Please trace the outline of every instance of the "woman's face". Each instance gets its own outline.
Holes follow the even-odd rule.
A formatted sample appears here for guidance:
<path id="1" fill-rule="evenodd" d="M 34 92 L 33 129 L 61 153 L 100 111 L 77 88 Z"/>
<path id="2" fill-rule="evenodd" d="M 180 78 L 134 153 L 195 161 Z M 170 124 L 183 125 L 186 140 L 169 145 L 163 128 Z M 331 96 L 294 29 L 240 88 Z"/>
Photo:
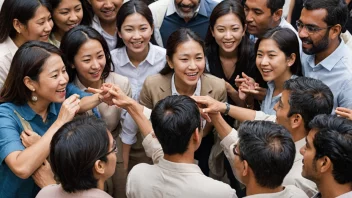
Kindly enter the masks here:
<path id="1" fill-rule="evenodd" d="M 49 103 L 53 102 L 60 103 L 64 102 L 66 93 L 66 88 L 69 78 L 67 72 L 66 74 L 66 69 L 61 57 L 56 54 L 52 54 L 47 59 L 42 67 L 42 70 L 38 77 L 37 81 L 33 81 L 33 86 L 35 90 L 34 94 L 38 97 L 38 101 L 45 101 Z"/>
<path id="2" fill-rule="evenodd" d="M 264 80 L 268 82 L 276 79 L 279 77 L 286 75 L 287 73 L 291 73 L 290 70 L 291 63 L 292 61 L 288 58 L 286 56 L 279 48 L 274 40 L 270 39 L 263 39 L 260 43 L 258 49 L 256 57 L 256 63 L 257 67 L 261 74 Z"/>
<path id="3" fill-rule="evenodd" d="M 82 83 L 86 86 L 88 86 L 91 84 L 100 80 L 104 69 L 106 64 L 106 60 L 105 53 L 101 44 L 98 40 L 93 39 L 89 39 L 84 43 L 82 44 L 77 53 L 74 57 L 74 63 L 73 67 L 75 68 L 77 72 L 77 76 Z"/>
<path id="4" fill-rule="evenodd" d="M 123 0 L 89 0 L 87 1 L 91 4 L 94 14 L 97 15 L 101 23 L 102 22 L 109 23 L 117 21 L 116 20 L 117 12 L 118 12 L 123 2 Z"/>
<path id="5" fill-rule="evenodd" d="M 55 24 L 59 30 L 59 31 L 66 32 L 73 28 L 81 23 L 83 16 L 83 12 L 82 5 L 80 1 L 81 0 L 61 0 L 61 1 L 58 6 L 54 9 L 53 14 L 53 18 L 55 22 Z"/>
<path id="6" fill-rule="evenodd" d="M 22 24 L 19 26 L 21 26 L 19 32 L 21 36 L 23 36 L 25 41 L 35 40 L 47 42 L 49 38 L 49 35 L 51 31 L 53 26 L 53 22 L 51 16 L 51 15 L 47 8 L 43 6 L 39 6 L 34 15 L 27 23 L 26 25 Z"/>
<path id="7" fill-rule="evenodd" d="M 127 47 L 128 51 L 135 53 L 144 53 L 148 52 L 148 46 L 153 32 L 152 28 L 148 22 L 145 17 L 138 13 L 134 13 L 126 17 L 121 27 L 121 31 L 117 33 L 119 34 L 119 36 L 123 41 Z"/>
<path id="8" fill-rule="evenodd" d="M 201 45 L 197 42 L 191 39 L 178 45 L 174 54 L 171 59 L 168 56 L 167 60 L 170 67 L 174 69 L 175 75 L 175 83 L 179 86 L 196 86 L 197 83 L 201 75 L 203 74 L 205 66 L 205 61 L 203 49 Z"/>
<path id="9" fill-rule="evenodd" d="M 230 53 L 235 51 L 241 42 L 242 38 L 245 33 L 245 30 L 240 20 L 235 14 L 231 13 L 219 17 L 218 19 L 217 19 L 213 29 L 211 32 L 213 37 L 214 37 L 216 42 L 219 46 L 220 50 L 224 51 L 222 52 Z"/>

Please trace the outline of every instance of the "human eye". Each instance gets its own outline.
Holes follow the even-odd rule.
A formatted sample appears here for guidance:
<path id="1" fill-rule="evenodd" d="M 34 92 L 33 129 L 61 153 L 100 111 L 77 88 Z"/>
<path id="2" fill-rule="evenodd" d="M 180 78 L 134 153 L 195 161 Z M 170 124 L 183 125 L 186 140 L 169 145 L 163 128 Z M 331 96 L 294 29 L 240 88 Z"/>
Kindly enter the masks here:
<path id="1" fill-rule="evenodd" d="M 58 13 L 62 15 L 66 15 L 70 12 L 66 11 L 62 11 L 64 12 L 60 12 Z"/>
<path id="2" fill-rule="evenodd" d="M 270 59 L 271 58 L 272 58 L 276 56 L 275 54 L 270 54 L 268 55 Z"/>
<path id="3" fill-rule="evenodd" d="M 261 53 L 257 53 L 257 57 L 260 58 L 263 56 Z"/>
<path id="4" fill-rule="evenodd" d="M 79 7 L 75 9 L 76 12 L 80 12 L 82 9 L 83 8 Z"/>
<path id="5" fill-rule="evenodd" d="M 246 5 L 244 8 L 245 13 L 246 12 L 250 11 L 249 10 L 249 9 Z"/>
<path id="6" fill-rule="evenodd" d="M 98 54 L 98 58 L 101 59 L 105 57 L 105 55 L 103 54 L 99 55 Z"/>
<path id="7" fill-rule="evenodd" d="M 218 28 L 217 31 L 222 33 L 223 31 L 224 33 L 224 29 L 222 28 Z"/>
<path id="8" fill-rule="evenodd" d="M 86 63 L 89 63 L 90 61 L 90 59 L 83 59 L 82 61 Z"/>
<path id="9" fill-rule="evenodd" d="M 310 25 L 306 25 L 306 27 L 309 33 L 310 32 L 315 32 L 319 30 L 319 28 L 315 26 Z"/>
<path id="10" fill-rule="evenodd" d="M 263 12 L 259 10 L 255 10 L 254 12 L 256 15 L 260 15 L 264 13 Z"/>

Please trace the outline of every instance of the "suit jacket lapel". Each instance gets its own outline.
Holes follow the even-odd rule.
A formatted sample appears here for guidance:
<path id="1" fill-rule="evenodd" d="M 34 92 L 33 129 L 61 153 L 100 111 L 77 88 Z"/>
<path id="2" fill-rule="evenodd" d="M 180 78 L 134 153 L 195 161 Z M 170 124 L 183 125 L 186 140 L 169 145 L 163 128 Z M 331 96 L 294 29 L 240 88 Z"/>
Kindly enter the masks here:
<path id="1" fill-rule="evenodd" d="M 200 92 L 201 96 L 203 96 L 210 95 L 212 93 L 213 89 L 211 85 L 212 82 L 209 79 L 207 75 L 208 74 L 205 74 L 201 75 L 201 94 Z"/>

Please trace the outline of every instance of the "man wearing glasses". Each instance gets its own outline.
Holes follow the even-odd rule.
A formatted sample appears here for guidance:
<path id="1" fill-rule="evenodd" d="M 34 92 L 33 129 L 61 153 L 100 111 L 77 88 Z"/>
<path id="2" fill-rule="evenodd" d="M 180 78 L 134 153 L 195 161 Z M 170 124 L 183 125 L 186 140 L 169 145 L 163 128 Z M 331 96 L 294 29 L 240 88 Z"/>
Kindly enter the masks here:
<path id="1" fill-rule="evenodd" d="M 340 38 L 341 31 L 346 23 L 348 15 L 348 11 L 347 6 L 343 0 L 307 0 L 304 5 L 300 18 L 297 22 L 297 25 L 299 36 L 302 42 L 303 53 L 301 58 L 304 76 L 321 80 L 330 87 L 334 95 L 334 110 L 337 107 L 341 107 L 352 108 L 352 53 Z"/>

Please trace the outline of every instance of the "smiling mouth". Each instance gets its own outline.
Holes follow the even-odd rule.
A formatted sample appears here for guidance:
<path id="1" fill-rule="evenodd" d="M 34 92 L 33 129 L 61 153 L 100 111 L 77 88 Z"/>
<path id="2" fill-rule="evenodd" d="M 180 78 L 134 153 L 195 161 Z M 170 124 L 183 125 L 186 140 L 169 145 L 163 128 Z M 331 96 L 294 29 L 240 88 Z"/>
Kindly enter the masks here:
<path id="1" fill-rule="evenodd" d="M 262 69 L 262 72 L 265 73 L 269 73 L 273 71 L 274 70 Z"/>
<path id="2" fill-rule="evenodd" d="M 186 73 L 186 75 L 192 77 L 197 76 L 198 72 L 195 72 L 191 73 Z"/>
<path id="3" fill-rule="evenodd" d="M 61 92 L 61 93 L 66 91 L 66 88 L 63 89 L 55 91 L 57 92 Z"/>

